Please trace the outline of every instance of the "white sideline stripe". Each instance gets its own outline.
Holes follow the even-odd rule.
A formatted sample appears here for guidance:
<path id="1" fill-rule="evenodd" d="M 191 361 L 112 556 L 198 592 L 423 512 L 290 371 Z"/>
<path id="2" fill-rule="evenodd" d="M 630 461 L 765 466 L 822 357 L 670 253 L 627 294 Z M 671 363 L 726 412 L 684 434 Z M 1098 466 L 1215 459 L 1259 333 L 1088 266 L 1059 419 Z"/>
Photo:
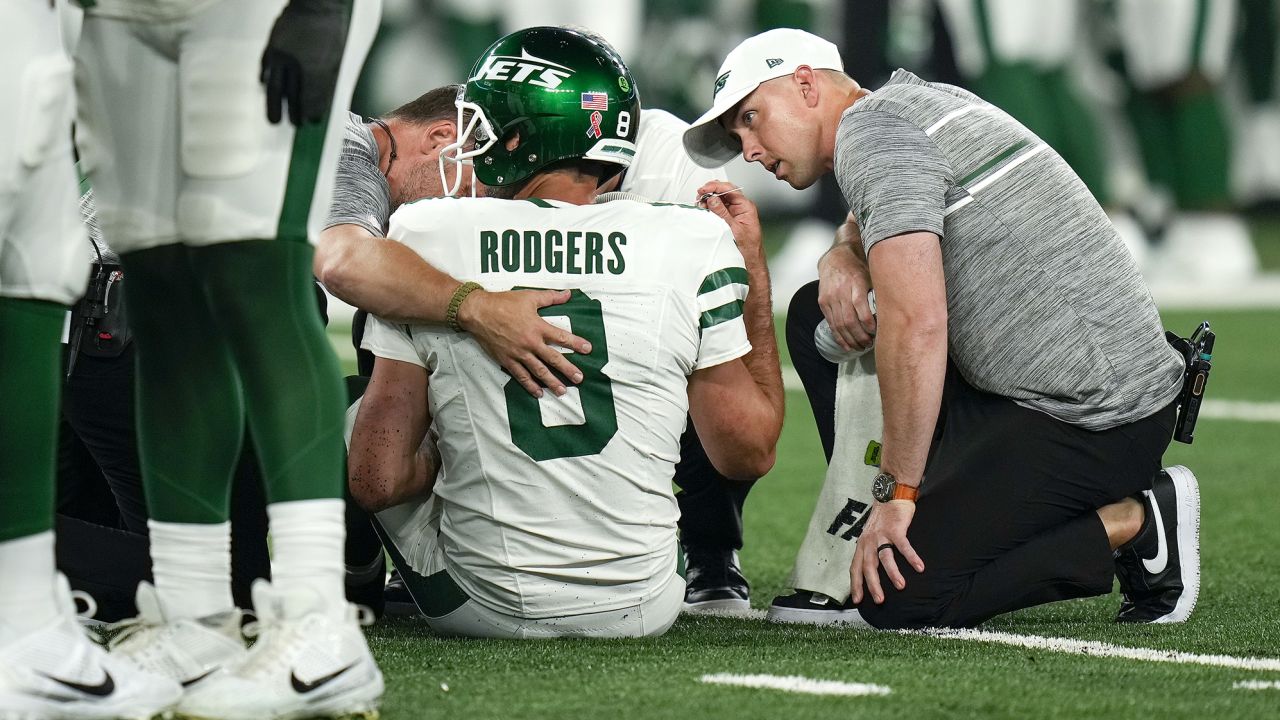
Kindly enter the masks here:
<path id="1" fill-rule="evenodd" d="M 1222 419 L 1241 420 L 1255 422 L 1280 422 L 1280 403 L 1220 400 L 1210 400 L 1206 399 L 1201 408 L 1200 416 L 1216 419 Z"/>
<path id="2" fill-rule="evenodd" d="M 1254 690 L 1280 690 L 1280 682 L 1274 681 L 1250 680 L 1238 681 L 1233 684 L 1233 689 Z"/>
<path id="3" fill-rule="evenodd" d="M 1203 404 L 1200 413 L 1200 418 L 1259 422 L 1280 423 L 1280 402 L 1262 402 L 1207 399 Z M 802 392 L 804 388 L 799 376 L 794 367 L 784 366 L 781 371 L 785 390 Z"/>
<path id="4" fill-rule="evenodd" d="M 1280 672 L 1280 658 L 1239 657 L 1224 655 L 1206 655 L 1176 651 L 1122 646 L 1093 641 L 973 630 L 957 630 L 931 629 L 918 631 L 903 631 L 903 634 L 916 634 L 945 639 L 964 640 L 1006 645 L 1068 654 L 1101 657 L 1112 657 L 1143 661 L 1186 664 L 1247 670 Z"/>
<path id="5" fill-rule="evenodd" d="M 699 679 L 702 683 L 777 690 L 788 692 L 818 695 L 857 696 L 884 696 L 891 694 L 891 689 L 886 686 L 862 683 L 849 683 L 837 681 L 812 679 L 800 676 L 742 675 L 721 673 L 704 675 Z"/>

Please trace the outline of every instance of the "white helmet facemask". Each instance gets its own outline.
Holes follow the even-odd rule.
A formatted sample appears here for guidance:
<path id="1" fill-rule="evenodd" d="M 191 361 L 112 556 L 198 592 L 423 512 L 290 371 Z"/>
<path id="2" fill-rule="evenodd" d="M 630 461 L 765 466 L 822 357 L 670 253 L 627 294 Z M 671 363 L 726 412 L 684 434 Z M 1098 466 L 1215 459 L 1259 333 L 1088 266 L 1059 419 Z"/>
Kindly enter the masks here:
<path id="1" fill-rule="evenodd" d="M 484 154 L 497 140 L 496 134 L 483 110 L 477 104 L 464 101 L 461 90 L 455 102 L 457 109 L 456 125 L 459 129 L 455 141 L 442 149 L 438 157 L 438 165 L 443 191 L 446 196 L 455 196 L 460 188 L 466 165 L 472 165 L 471 158 Z M 450 163 L 454 170 L 452 181 L 446 168 L 446 162 Z M 469 150 L 465 149 L 468 143 L 474 136 L 475 146 Z M 472 188 L 472 197 L 476 195 L 475 181 L 473 177 Z M 464 125 L 464 119 L 469 111 L 471 119 Z"/>

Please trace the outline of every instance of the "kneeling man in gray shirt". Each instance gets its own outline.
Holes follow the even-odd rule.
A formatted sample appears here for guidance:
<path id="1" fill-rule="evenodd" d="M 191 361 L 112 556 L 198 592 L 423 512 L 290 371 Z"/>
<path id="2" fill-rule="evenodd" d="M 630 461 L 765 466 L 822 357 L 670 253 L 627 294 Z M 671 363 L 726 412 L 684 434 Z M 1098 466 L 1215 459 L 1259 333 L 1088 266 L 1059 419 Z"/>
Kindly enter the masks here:
<path id="1" fill-rule="evenodd" d="M 1161 457 L 1170 439 L 1185 362 L 1165 341 L 1156 309 L 1130 255 L 1088 190 L 1060 156 L 1020 123 L 971 93 L 900 71 L 873 93 L 844 74 L 835 46 L 811 34 L 782 28 L 747 39 L 727 56 L 717 79 L 712 108 L 684 134 L 686 147 L 698 162 L 719 164 L 739 153 L 798 189 L 810 186 L 822 175 L 834 171 L 860 231 L 877 300 L 876 350 L 884 418 L 883 449 L 872 508 L 851 567 L 852 600 L 865 620 L 877 627 L 972 626 L 998 614 L 1046 602 L 1109 593 L 1117 575 L 1125 595 L 1117 620 L 1132 622 L 1181 622 L 1192 612 L 1199 586 L 1199 500 L 1195 477 L 1183 467 L 1161 470 Z"/>

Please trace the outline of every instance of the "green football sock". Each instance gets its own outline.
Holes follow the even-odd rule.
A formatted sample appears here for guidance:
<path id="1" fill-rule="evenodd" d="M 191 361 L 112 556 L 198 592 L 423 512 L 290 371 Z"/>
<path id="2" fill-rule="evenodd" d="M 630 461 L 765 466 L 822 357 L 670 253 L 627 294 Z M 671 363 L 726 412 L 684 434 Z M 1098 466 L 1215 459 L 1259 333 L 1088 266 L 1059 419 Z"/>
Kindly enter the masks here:
<path id="1" fill-rule="evenodd" d="M 1172 192 L 1178 180 L 1176 167 L 1173 159 L 1175 155 L 1175 131 L 1165 103 L 1152 94 L 1132 89 L 1126 108 L 1133 126 L 1134 137 L 1139 147 L 1141 158 L 1151 182 Z"/>
<path id="2" fill-rule="evenodd" d="M 25 299 L 0 298 L 0 397 L 6 402 L 5 415 L 0 424 L 0 542 L 48 531 L 53 527 L 56 442 L 61 387 L 59 338 L 65 319 L 66 307 L 53 302 Z"/>
<path id="3" fill-rule="evenodd" d="M 227 521 L 231 478 L 240 454 L 244 426 L 241 390 L 227 340 L 211 308 L 220 306 L 223 299 L 207 300 L 200 277 L 192 261 L 191 250 L 183 245 L 171 245 L 124 254 L 122 260 L 126 275 L 124 284 L 137 351 L 137 426 L 144 487 L 151 519 L 163 522 L 213 524 Z"/>
<path id="4" fill-rule="evenodd" d="M 1212 210 L 1230 206 L 1229 177 L 1230 145 L 1229 134 L 1221 104 L 1212 90 L 1206 90 L 1178 99 L 1174 105 L 1175 153 L 1177 172 L 1174 188 L 1179 208 L 1194 210 Z"/>
<path id="5" fill-rule="evenodd" d="M 268 500 L 272 503 L 342 496 L 344 456 L 343 427 L 345 407 L 340 368 L 320 321 L 312 277 L 312 248 L 305 243 L 270 240 L 251 240 L 199 248 L 192 251 L 203 273 L 208 294 L 218 300 L 218 320 L 230 342 L 244 391 L 247 420 L 264 475 Z"/>

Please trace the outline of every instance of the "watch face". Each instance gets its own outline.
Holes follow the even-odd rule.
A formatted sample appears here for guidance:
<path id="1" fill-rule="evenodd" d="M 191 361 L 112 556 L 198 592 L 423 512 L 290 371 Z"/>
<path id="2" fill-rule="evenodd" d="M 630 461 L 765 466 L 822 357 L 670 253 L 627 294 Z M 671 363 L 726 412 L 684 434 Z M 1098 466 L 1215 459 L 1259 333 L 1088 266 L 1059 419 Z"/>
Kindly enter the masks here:
<path id="1" fill-rule="evenodd" d="M 874 499 L 882 503 L 889 502 L 892 498 L 894 487 L 896 483 L 893 477 L 885 473 L 880 473 L 874 478 L 872 492 Z"/>

